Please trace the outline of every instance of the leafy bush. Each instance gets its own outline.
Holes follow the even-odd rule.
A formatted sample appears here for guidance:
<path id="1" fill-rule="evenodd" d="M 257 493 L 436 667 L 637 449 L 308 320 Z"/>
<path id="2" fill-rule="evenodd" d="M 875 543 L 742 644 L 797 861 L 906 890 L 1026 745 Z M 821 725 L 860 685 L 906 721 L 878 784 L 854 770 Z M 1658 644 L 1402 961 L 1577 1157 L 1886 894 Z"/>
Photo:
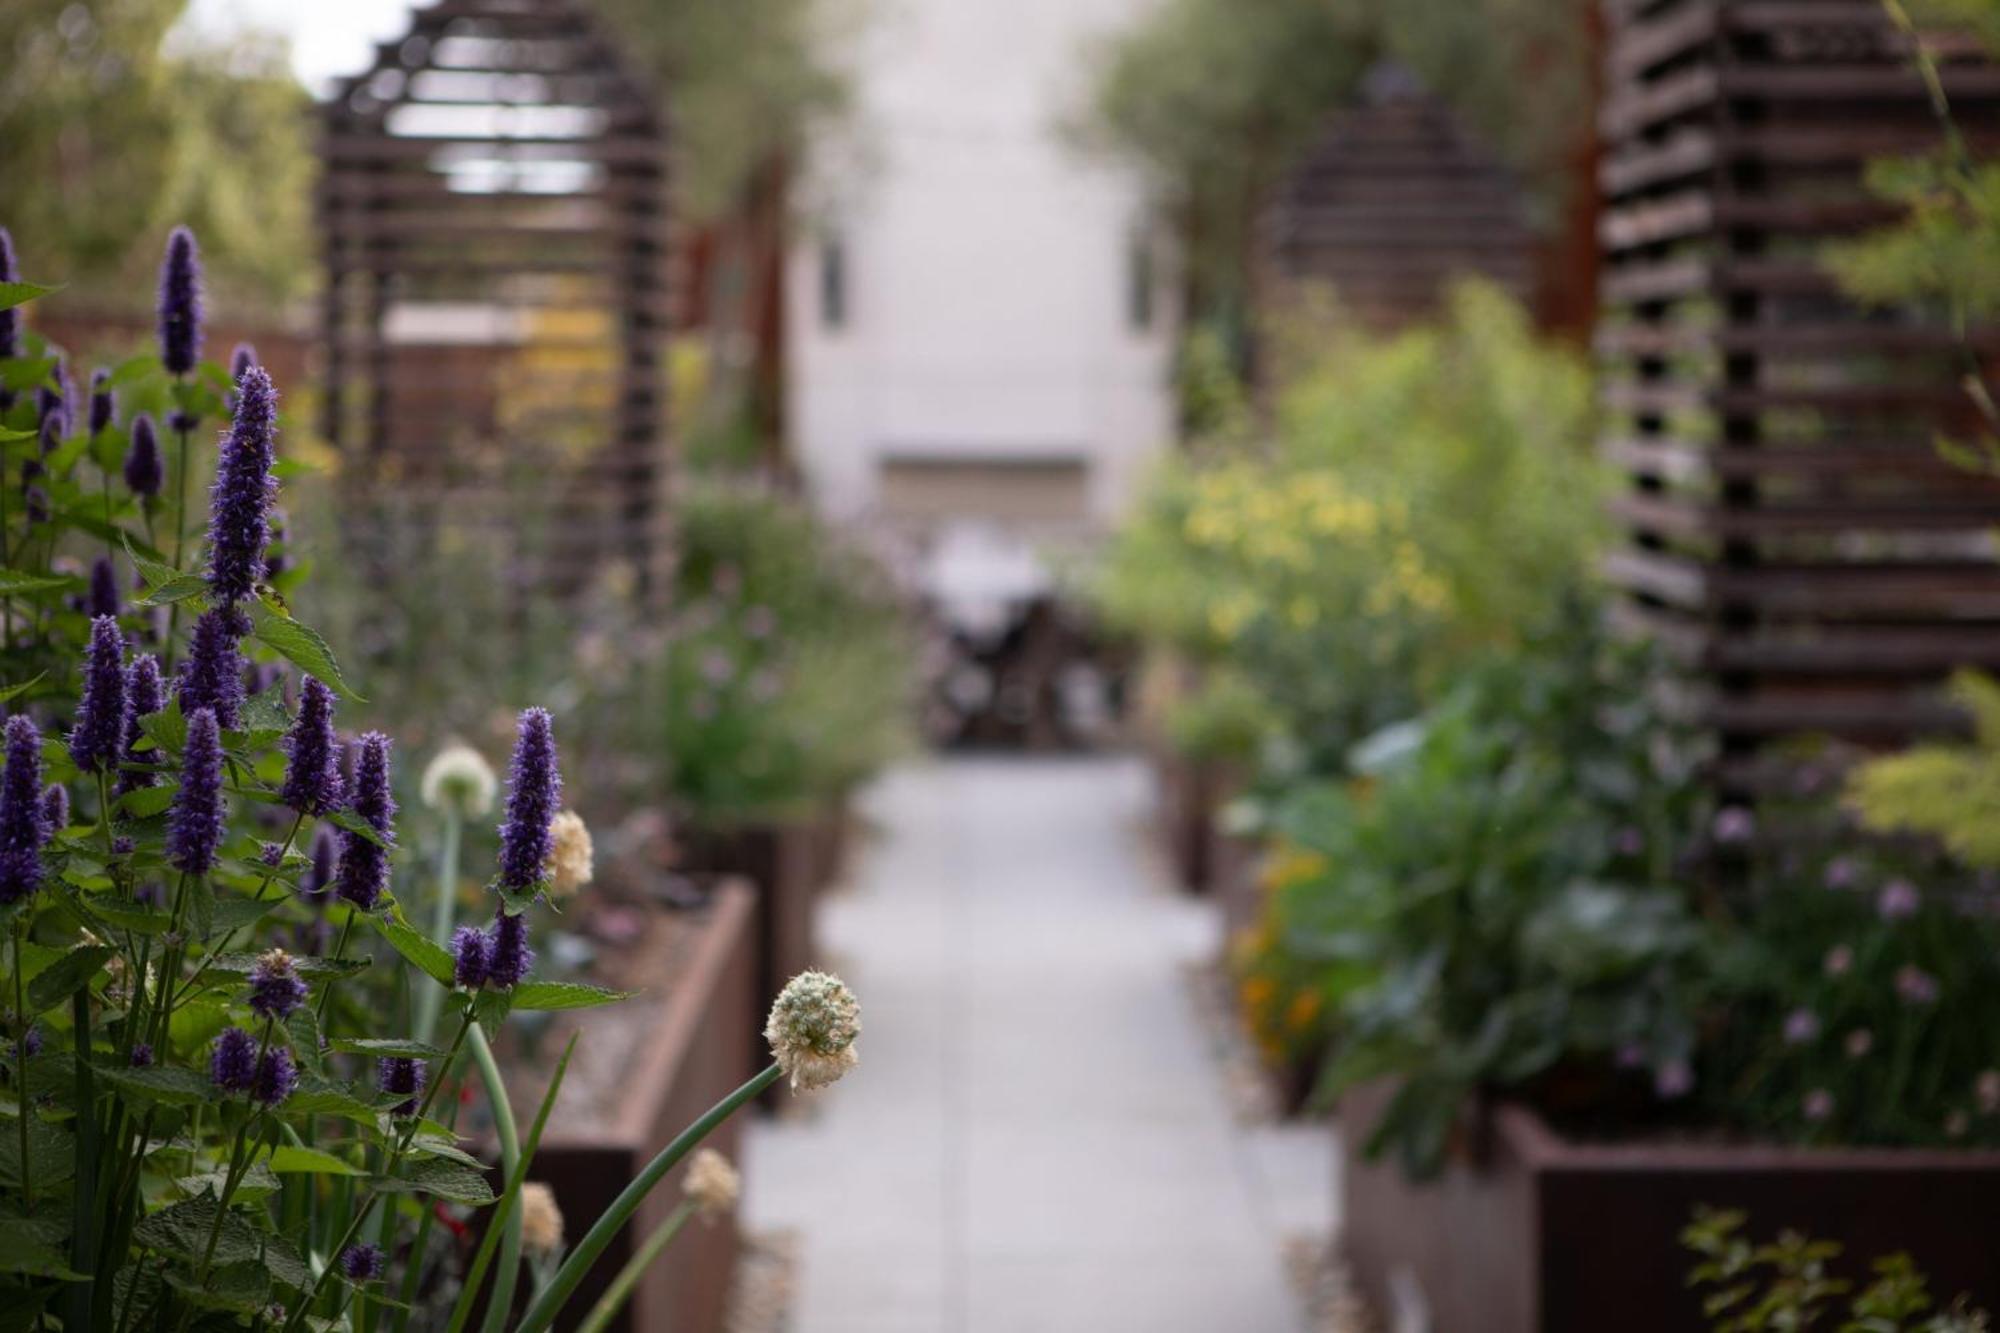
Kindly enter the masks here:
<path id="1" fill-rule="evenodd" d="M 1522 313 L 1492 287 L 1470 283 L 1456 292 L 1446 323 L 1384 340 L 1338 326 L 1278 393 L 1276 436 L 1263 447 L 1224 439 L 1169 463 L 1111 550 L 1097 590 L 1110 622 L 1199 663 L 1225 663 L 1278 720 L 1278 748 L 1290 768 L 1337 774 L 1349 748 L 1364 735 L 1413 713 L 1468 663 L 1547 624 L 1589 583 L 1588 561 L 1600 537 L 1599 473 L 1589 450 L 1588 376 L 1572 353 L 1536 342 Z"/>

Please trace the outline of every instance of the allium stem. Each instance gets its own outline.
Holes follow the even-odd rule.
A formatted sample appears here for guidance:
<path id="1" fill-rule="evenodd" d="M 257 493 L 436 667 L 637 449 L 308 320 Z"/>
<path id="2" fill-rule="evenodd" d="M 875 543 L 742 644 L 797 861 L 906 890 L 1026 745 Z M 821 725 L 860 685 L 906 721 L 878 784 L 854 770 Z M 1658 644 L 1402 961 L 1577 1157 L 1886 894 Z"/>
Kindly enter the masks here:
<path id="1" fill-rule="evenodd" d="M 518 1131 L 503 1076 L 482 1028 L 474 1024 L 470 1036 L 471 1051 L 492 1111 L 501 1153 L 503 1179 L 513 1179 L 520 1156 Z M 484 1333 L 501 1333 L 512 1306 L 520 1265 L 522 1211 L 518 1204 L 506 1212 L 497 1269 L 488 1300 Z"/>
<path id="2" fill-rule="evenodd" d="M 441 945 L 449 949 L 454 928 L 456 889 L 459 880 L 463 817 L 456 806 L 447 805 L 438 868 L 437 899 L 433 906 L 431 937 Z M 417 998 L 413 1035 L 417 1041 L 429 1042 L 435 1030 L 445 993 L 442 987 L 426 987 L 421 989 Z"/>
<path id="3" fill-rule="evenodd" d="M 693 1200 L 683 1200 L 646 1239 L 628 1261 L 576 1329 L 574 1333 L 601 1333 L 624 1306 L 641 1278 L 697 1210 Z"/>
<path id="4" fill-rule="evenodd" d="M 669 1144 L 635 1177 L 579 1242 L 515 1328 L 514 1333 L 545 1333 L 589 1270 L 667 1172 L 736 1111 L 775 1084 L 783 1074 L 775 1061 L 720 1101 Z"/>

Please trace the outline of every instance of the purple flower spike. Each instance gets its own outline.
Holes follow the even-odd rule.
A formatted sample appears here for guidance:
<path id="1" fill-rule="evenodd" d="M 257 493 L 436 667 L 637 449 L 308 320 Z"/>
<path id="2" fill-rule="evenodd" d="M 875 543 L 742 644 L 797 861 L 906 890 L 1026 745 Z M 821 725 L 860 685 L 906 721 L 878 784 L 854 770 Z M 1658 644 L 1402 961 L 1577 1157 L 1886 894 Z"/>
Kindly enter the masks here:
<path id="1" fill-rule="evenodd" d="M 376 1280 L 382 1276 L 385 1266 L 384 1254 L 379 1246 L 369 1243 L 350 1245 L 340 1256 L 341 1271 L 348 1281 L 357 1284 Z"/>
<path id="2" fill-rule="evenodd" d="M 42 884 L 44 872 L 41 851 L 49 836 L 42 793 L 42 738 L 33 720 L 18 714 L 8 719 L 5 728 L 5 767 L 0 779 L 0 906 L 15 903 L 35 893 Z"/>
<path id="3" fill-rule="evenodd" d="M 0 358 L 12 358 L 19 355 L 20 312 L 18 307 L 10 307 L 0 313 Z M 0 227 L 0 282 L 12 282 L 20 280 L 10 232 L 4 227 Z M 0 396 L 0 409 L 11 405 L 13 399 L 10 392 Z"/>
<path id="4" fill-rule="evenodd" d="M 309 675 L 304 678 L 299 711 L 285 743 L 289 761 L 280 795 L 284 803 L 299 813 L 317 816 L 338 808 L 344 802 L 344 786 L 340 768 L 340 745 L 333 726 L 334 693 L 318 679 Z"/>
<path id="5" fill-rule="evenodd" d="M 169 812 L 167 847 L 170 862 L 182 872 L 200 877 L 212 869 L 224 831 L 224 813 L 222 792 L 223 758 L 219 727 L 214 712 L 203 707 L 188 717 L 181 784 Z"/>
<path id="6" fill-rule="evenodd" d="M 276 1047 L 266 1051 L 258 1062 L 251 1090 L 252 1099 L 268 1107 L 280 1105 L 294 1092 L 300 1079 L 292 1053 L 284 1047 Z"/>
<path id="7" fill-rule="evenodd" d="M 456 986 L 470 990 L 478 990 L 484 986 L 490 971 L 490 946 L 486 934 L 477 927 L 468 925 L 457 928 L 452 939 L 452 949 L 454 957 L 454 981 Z"/>
<path id="8" fill-rule="evenodd" d="M 43 792 L 43 817 L 45 825 L 51 835 L 68 827 L 70 822 L 70 800 L 68 790 L 60 784 L 50 784 Z"/>
<path id="9" fill-rule="evenodd" d="M 247 370 L 260 364 L 254 346 L 247 342 L 238 342 L 232 350 L 229 363 L 229 380 L 232 387 L 224 396 L 225 408 L 234 413 L 238 398 L 236 387 Z"/>
<path id="10" fill-rule="evenodd" d="M 391 1115 L 410 1116 L 416 1113 L 419 1098 L 426 1084 L 426 1065 L 420 1060 L 409 1057 L 384 1057 L 378 1061 L 377 1084 L 380 1091 L 386 1094 L 403 1096 L 404 1100 L 391 1108 Z"/>
<path id="11" fill-rule="evenodd" d="M 198 618 L 192 632 L 189 655 L 182 668 L 176 687 L 184 716 L 199 710 L 213 710 L 222 729 L 234 729 L 240 725 L 240 708 L 244 695 L 242 660 L 237 643 L 250 626 L 245 615 L 231 605 L 213 607 Z"/>
<path id="12" fill-rule="evenodd" d="M 264 1017 L 282 1021 L 304 1004 L 308 995 L 307 985 L 299 975 L 291 957 L 282 950 L 275 948 L 260 956 L 249 975 L 251 1009 Z"/>
<path id="13" fill-rule="evenodd" d="M 40 1054 L 44 1046 L 44 1039 L 38 1025 L 31 1022 L 23 1035 L 18 1041 L 9 1043 L 9 1057 L 17 1059 L 22 1055 L 32 1058 Z"/>
<path id="14" fill-rule="evenodd" d="M 202 273 L 197 245 L 191 230 L 181 225 L 171 232 L 160 274 L 158 305 L 158 334 L 162 363 L 169 374 L 186 375 L 196 367 L 202 348 Z"/>
<path id="15" fill-rule="evenodd" d="M 164 687 L 157 658 L 150 654 L 137 654 L 126 667 L 126 718 L 123 742 L 123 758 L 126 766 L 121 768 L 117 789 L 121 793 L 157 783 L 157 773 L 130 766 L 146 764 L 158 757 L 152 752 L 140 752 L 137 747 L 145 735 L 139 719 L 160 711 L 164 706 Z"/>
<path id="16" fill-rule="evenodd" d="M 510 764 L 506 817 L 500 828 L 501 847 L 499 883 L 503 889 L 526 891 L 540 882 L 553 847 L 550 825 L 559 809 L 561 781 L 551 719 L 545 708 L 527 708 L 520 716 L 516 744 Z"/>
<path id="17" fill-rule="evenodd" d="M 263 571 L 265 546 L 268 540 L 268 513 L 276 486 L 271 474 L 276 411 L 276 392 L 269 375 L 261 367 L 251 366 L 240 381 L 233 425 L 222 443 L 216 478 L 211 491 L 209 589 L 223 605 L 251 596 Z"/>
<path id="18" fill-rule="evenodd" d="M 524 913 L 508 913 L 503 905 L 499 911 L 490 935 L 488 957 L 488 982 L 497 989 L 509 989 L 526 979 L 535 957 L 527 941 L 527 927 Z"/>
<path id="19" fill-rule="evenodd" d="M 331 825 L 322 823 L 316 826 L 308 851 L 309 863 L 300 880 L 300 893 L 310 902 L 323 903 L 330 894 L 335 872 L 338 840 Z"/>
<path id="20" fill-rule="evenodd" d="M 373 910 L 389 883 L 389 843 L 393 842 L 393 819 L 396 809 L 390 782 L 390 738 L 379 732 L 370 732 L 361 737 L 352 804 L 353 812 L 380 836 L 380 842 L 343 830 L 339 863 L 334 877 L 339 896 L 363 911 Z"/>
<path id="21" fill-rule="evenodd" d="M 1717 811 L 1712 822 L 1712 835 L 1717 843 L 1727 845 L 1737 845 L 1746 844 L 1754 838 L 1756 830 L 1755 817 L 1748 808 L 1738 805 L 1728 805 Z"/>
<path id="22" fill-rule="evenodd" d="M 211 1055 L 211 1081 L 220 1090 L 226 1092 L 246 1092 L 255 1081 L 257 1072 L 257 1043 L 248 1031 L 234 1026 L 224 1030 L 217 1039 Z"/>
<path id="23" fill-rule="evenodd" d="M 89 612 L 94 617 L 104 616 L 117 617 L 122 609 L 117 573 L 109 557 L 100 555 L 92 564 L 89 598 Z"/>
<path id="24" fill-rule="evenodd" d="M 123 469 L 125 484 L 134 494 L 146 499 L 157 498 L 164 480 L 164 469 L 154 422 L 150 414 L 140 413 L 133 419 L 130 442 Z"/>
<path id="25" fill-rule="evenodd" d="M 134 1043 L 130 1052 L 129 1062 L 132 1067 L 139 1068 L 150 1067 L 154 1062 L 154 1052 L 150 1043 L 139 1041 Z"/>
<path id="26" fill-rule="evenodd" d="M 123 656 L 123 636 L 114 617 L 106 615 L 94 619 L 85 665 L 83 691 L 75 725 L 69 739 L 70 754 L 79 769 L 87 773 L 115 764 L 124 739 L 127 718 Z"/>
<path id="27" fill-rule="evenodd" d="M 114 423 L 116 415 L 116 392 L 107 385 L 111 374 L 107 369 L 99 368 L 92 373 L 88 424 L 89 432 L 94 438 Z"/>

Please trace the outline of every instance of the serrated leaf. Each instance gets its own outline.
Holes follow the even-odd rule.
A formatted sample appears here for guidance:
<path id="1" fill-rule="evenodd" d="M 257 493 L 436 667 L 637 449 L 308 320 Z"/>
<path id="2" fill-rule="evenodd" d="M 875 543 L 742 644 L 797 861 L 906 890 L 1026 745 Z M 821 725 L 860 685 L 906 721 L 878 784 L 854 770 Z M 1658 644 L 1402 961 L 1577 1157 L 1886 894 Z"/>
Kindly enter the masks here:
<path id="1" fill-rule="evenodd" d="M 251 1163 L 238 1181 L 233 1202 L 251 1203 L 267 1197 L 282 1188 L 282 1184 L 262 1161 Z M 218 1197 L 227 1183 L 227 1169 L 219 1164 L 214 1170 L 197 1175 L 180 1177 L 174 1183 L 184 1195 L 197 1196 L 205 1192 Z"/>
<path id="2" fill-rule="evenodd" d="M 22 695 L 46 679 L 46 672 L 39 673 L 28 681 L 0 689 L 0 703 L 8 702 Z"/>
<path id="3" fill-rule="evenodd" d="M 147 609 L 183 601 L 203 595 L 208 591 L 207 579 L 197 575 L 179 574 L 156 586 L 150 588 L 148 592 L 132 602 L 134 608 Z"/>
<path id="4" fill-rule="evenodd" d="M 212 1100 L 216 1094 L 212 1083 L 193 1069 L 170 1066 L 152 1066 L 137 1068 L 100 1065 L 96 1071 L 98 1076 L 122 1095 L 135 1100 L 167 1105 L 196 1105 Z"/>
<path id="5" fill-rule="evenodd" d="M 332 1154 L 316 1148 L 285 1145 L 274 1149 L 268 1160 L 269 1167 L 275 1174 L 356 1175 L 366 1174 L 363 1170 Z"/>
<path id="6" fill-rule="evenodd" d="M 392 906 L 388 912 L 375 915 L 371 918 L 378 932 L 402 957 L 448 989 L 454 985 L 455 965 L 452 956 L 445 948 L 413 928 L 402 918 L 400 908 Z"/>
<path id="7" fill-rule="evenodd" d="M 41 1221 L 0 1217 L 0 1272 L 69 1281 L 88 1281 L 90 1276 L 74 1272 L 68 1265 L 68 1257 L 57 1247 L 63 1239 L 62 1229 Z"/>
<path id="8" fill-rule="evenodd" d="M 331 649 L 320 635 L 308 626 L 277 611 L 266 610 L 258 619 L 252 633 L 254 637 L 352 702 L 366 701 L 346 683 Z"/>
<path id="9" fill-rule="evenodd" d="M 462 1148 L 453 1140 L 435 1134 L 418 1134 L 412 1139 L 411 1150 L 444 1158 L 483 1172 L 487 1165 Z"/>
<path id="10" fill-rule="evenodd" d="M 34 574 L 8 569 L 0 569 L 0 596 L 19 596 L 51 591 L 73 589 L 78 586 L 78 581 L 71 576 Z"/>
<path id="11" fill-rule="evenodd" d="M 133 1230 L 134 1242 L 172 1257 L 199 1263 L 206 1252 L 210 1233 L 216 1229 L 219 1204 L 212 1194 L 203 1194 L 146 1215 Z M 232 1212 L 222 1218 L 213 1254 L 214 1262 L 229 1264 L 257 1260 L 260 1247 L 258 1235 L 240 1216 Z"/>
<path id="12" fill-rule="evenodd" d="M 322 1074 L 324 1067 L 320 1029 L 314 1009 L 310 1006 L 303 1006 L 289 1014 L 285 1025 L 296 1056 L 302 1067 L 315 1074 Z"/>
<path id="13" fill-rule="evenodd" d="M 348 810 L 336 810 L 323 817 L 343 830 L 357 835 L 379 846 L 387 848 L 393 847 L 393 843 L 387 839 L 368 822 Z"/>
<path id="14" fill-rule="evenodd" d="M 473 1001 L 474 1018 L 488 1034 L 497 1033 L 512 1010 L 513 1004 L 513 990 L 483 989 L 475 994 Z"/>
<path id="15" fill-rule="evenodd" d="M 178 696 L 174 695 L 159 711 L 144 715 L 139 719 L 141 730 L 157 748 L 170 754 L 177 754 L 186 747 L 186 721 L 181 713 Z"/>
<path id="16" fill-rule="evenodd" d="M 370 1128 L 377 1124 L 378 1108 L 357 1095 L 348 1086 L 307 1079 L 305 1085 L 285 1102 L 286 1114 L 330 1114 Z"/>
<path id="17" fill-rule="evenodd" d="M 280 896 L 267 899 L 233 898 L 216 898 L 212 914 L 211 927 L 212 932 L 226 933 L 252 925 L 281 905 L 284 899 Z M 300 958 L 294 960 L 302 964 L 309 960 Z"/>
<path id="18" fill-rule="evenodd" d="M 262 1264 L 254 1258 L 248 1260 L 218 1265 L 209 1271 L 205 1280 L 197 1281 L 194 1275 L 175 1269 L 166 1270 L 166 1282 L 197 1307 L 247 1314 L 261 1311 L 267 1306 L 270 1289 L 269 1277 Z"/>
<path id="19" fill-rule="evenodd" d="M 75 1169 L 75 1139 L 68 1130 L 42 1120 L 39 1115 L 31 1115 L 29 1121 L 29 1153 L 32 1178 L 38 1190 L 73 1179 Z M 17 1125 L 8 1124 L 6 1133 L 0 1135 L 0 1178 L 18 1187 L 20 1180 L 20 1149 Z"/>
<path id="20" fill-rule="evenodd" d="M 286 1236 L 273 1234 L 265 1237 L 261 1260 L 267 1272 L 282 1285 L 301 1291 L 307 1290 L 313 1280 L 309 1269 L 299 1251 Z"/>
<path id="21" fill-rule="evenodd" d="M 581 1009 L 612 1003 L 629 998 L 638 992 L 612 990 L 582 983 L 568 982 L 539 982 L 531 981 L 513 987 L 512 1008 L 519 1010 L 543 1011 Z"/>
<path id="22" fill-rule="evenodd" d="M 160 935 L 171 926 L 171 913 L 112 901 L 101 896 L 93 905 L 93 911 L 107 922 L 129 932 L 144 935 Z"/>
<path id="23" fill-rule="evenodd" d="M 56 357 L 0 359 L 0 386 L 18 392 L 34 390 L 47 382 L 58 364 Z"/>
<path id="24" fill-rule="evenodd" d="M 300 976 L 310 979 L 339 979 L 356 975 L 373 965 L 368 958 L 335 958 L 296 954 L 290 956 L 292 964 Z M 256 966 L 261 954 L 244 951 L 235 951 L 215 956 L 210 965 L 210 970 L 239 975 L 248 975 Z M 272 900 L 265 904 L 266 909 L 277 906 L 281 900 Z"/>
<path id="25" fill-rule="evenodd" d="M 85 986 L 116 951 L 108 946 L 74 947 L 61 959 L 36 976 L 27 988 L 28 1004 L 33 1015 L 43 1013 L 68 999 L 71 994 Z"/>
<path id="26" fill-rule="evenodd" d="M 483 1173 L 448 1158 L 433 1156 L 413 1160 L 405 1164 L 399 1177 L 380 1182 L 385 1189 L 424 1193 L 468 1206 L 483 1206 L 494 1202 L 495 1196 Z"/>
<path id="27" fill-rule="evenodd" d="M 11 309 L 63 289 L 59 285 L 51 286 L 19 281 L 0 282 L 0 311 Z"/>
<path id="28" fill-rule="evenodd" d="M 153 786 L 136 788 L 117 799 L 118 810 L 123 814 L 135 818 L 145 818 L 165 813 L 169 808 L 178 792 L 178 784 L 160 783 Z"/>
<path id="29" fill-rule="evenodd" d="M 188 575 L 156 558 L 139 553 L 129 533 L 123 536 L 124 549 L 150 590 L 165 585 Z"/>
<path id="30" fill-rule="evenodd" d="M 413 1040 L 344 1038 L 333 1040 L 330 1048 L 337 1052 L 383 1057 L 396 1057 L 426 1059 L 440 1058 L 446 1054 L 444 1049 L 431 1044 Z"/>

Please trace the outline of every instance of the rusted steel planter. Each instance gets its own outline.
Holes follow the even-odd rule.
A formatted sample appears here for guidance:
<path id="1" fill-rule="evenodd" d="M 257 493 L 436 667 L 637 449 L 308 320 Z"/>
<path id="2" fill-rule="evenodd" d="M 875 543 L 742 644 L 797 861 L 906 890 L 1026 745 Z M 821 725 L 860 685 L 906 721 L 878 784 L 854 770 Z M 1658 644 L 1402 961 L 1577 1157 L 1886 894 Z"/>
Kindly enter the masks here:
<path id="1" fill-rule="evenodd" d="M 1159 830 L 1175 882 L 1190 893 L 1221 893 L 1227 888 L 1242 840 L 1222 830 L 1220 813 L 1244 788 L 1240 766 L 1215 759 L 1193 759 L 1165 747 L 1154 750 L 1152 760 L 1158 804 Z"/>
<path id="2" fill-rule="evenodd" d="M 1423 1303 L 1433 1333 L 1678 1333 L 1703 1327 L 1699 1296 L 1684 1285 L 1692 1260 L 1677 1239 L 1696 1205 L 1744 1208 L 1759 1238 L 1790 1228 L 1843 1243 L 1848 1276 L 1862 1277 L 1871 1258 L 1906 1249 L 1932 1277 L 1932 1291 L 1945 1300 L 1963 1290 L 1987 1307 L 2000 1301 L 2000 1253 L 1991 1242 L 2000 1225 L 2000 1153 L 1917 1150 L 1805 1149 L 1662 1142 L 1577 1142 L 1563 1138 L 1529 1108 L 1502 1103 L 1481 1119 L 1472 1154 L 1431 1184 L 1411 1185 L 1394 1162 L 1368 1163 L 1359 1150 L 1388 1093 L 1369 1087 L 1344 1098 L 1341 1190 L 1345 1251 L 1364 1293 L 1391 1325 L 1411 1299 Z"/>
<path id="3" fill-rule="evenodd" d="M 680 961 L 650 1034 L 635 1053 L 623 1099 L 597 1132 L 567 1132 L 559 1105 L 530 1173 L 554 1188 L 571 1240 L 582 1235 L 650 1159 L 699 1116 L 751 1075 L 758 1007 L 753 991 L 755 896 L 746 884 L 721 885 L 693 953 Z M 672 1328 L 677 1333 L 719 1333 L 741 1242 L 733 1218 L 709 1224 L 690 1223 L 647 1273 L 613 1329 L 620 1333 Z M 574 1328 L 640 1243 L 679 1201 L 683 1164 L 665 1179 L 588 1273 L 557 1328 Z M 737 1161 L 740 1123 L 732 1119 L 704 1141 Z"/>

